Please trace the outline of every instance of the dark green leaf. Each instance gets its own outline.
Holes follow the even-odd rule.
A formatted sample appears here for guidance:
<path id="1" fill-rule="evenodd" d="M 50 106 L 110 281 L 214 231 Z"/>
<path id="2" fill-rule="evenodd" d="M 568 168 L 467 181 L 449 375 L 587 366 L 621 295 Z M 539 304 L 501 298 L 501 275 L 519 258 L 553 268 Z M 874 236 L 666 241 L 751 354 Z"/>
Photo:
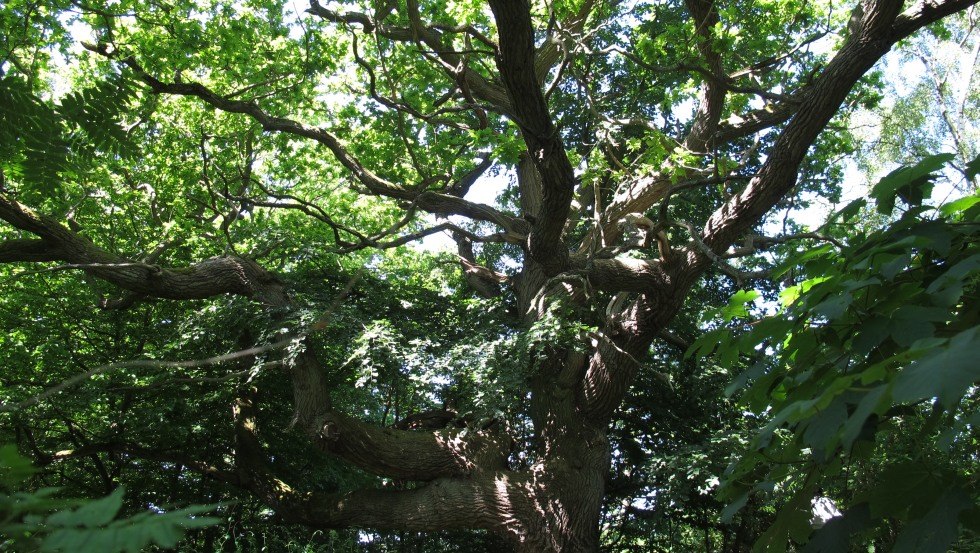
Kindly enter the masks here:
<path id="1" fill-rule="evenodd" d="M 955 158 L 955 154 L 945 153 L 931 156 L 924 158 L 913 166 L 905 166 L 893 171 L 879 181 L 872 189 L 871 196 L 876 199 L 879 212 L 888 214 L 893 210 L 896 197 L 898 196 L 911 205 L 920 204 L 928 189 L 931 190 L 931 182 L 934 177 L 933 173 L 937 171 L 944 165 Z"/>
<path id="2" fill-rule="evenodd" d="M 980 349 L 980 328 L 974 327 L 960 333 L 949 340 L 948 345 L 934 349 L 905 369 L 899 374 L 894 383 L 893 395 L 894 401 L 910 403 L 936 397 L 947 408 L 952 407 L 972 384 L 980 380 L 980 365 L 977 361 L 977 353 Z"/>

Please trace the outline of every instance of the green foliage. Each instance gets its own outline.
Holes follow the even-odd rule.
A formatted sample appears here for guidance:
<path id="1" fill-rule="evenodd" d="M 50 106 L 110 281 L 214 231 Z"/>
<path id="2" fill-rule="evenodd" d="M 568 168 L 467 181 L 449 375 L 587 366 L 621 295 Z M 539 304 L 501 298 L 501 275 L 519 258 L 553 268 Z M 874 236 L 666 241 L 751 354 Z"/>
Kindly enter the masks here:
<path id="1" fill-rule="evenodd" d="M 913 166 L 907 167 L 901 167 L 893 171 L 879 181 L 872 192 L 872 196 L 876 201 L 880 213 L 889 214 L 893 211 L 896 197 L 901 198 L 908 206 L 918 206 L 931 195 L 933 182 L 937 176 L 936 171 L 955 158 L 955 154 L 939 154 L 932 156 L 926 157 Z"/>
<path id="2" fill-rule="evenodd" d="M 91 169 L 91 162 L 103 154 L 128 159 L 135 156 L 135 148 L 120 121 L 121 115 L 133 97 L 134 91 L 131 81 L 118 74 L 110 74 L 106 79 L 75 92 L 70 92 L 56 104 L 42 99 L 36 95 L 27 81 L 16 75 L 0 75 L 0 169 L 12 180 L 23 184 L 24 198 L 39 203 L 48 198 L 63 196 L 63 179 L 75 180 L 84 177 Z"/>
<path id="3" fill-rule="evenodd" d="M 928 32 L 918 33 L 897 45 L 897 55 L 889 63 L 891 73 L 899 73 L 899 78 L 887 85 L 886 93 L 894 99 L 888 106 L 882 106 L 872 118 L 863 113 L 860 119 L 869 121 L 875 131 L 858 157 L 866 172 L 873 174 L 891 164 L 910 165 L 934 152 L 950 152 L 956 158 L 950 169 L 937 177 L 938 181 L 952 185 L 964 192 L 980 184 L 976 178 L 976 159 L 980 152 L 980 95 L 975 84 L 978 76 L 976 64 L 970 61 L 980 42 L 980 32 L 969 14 L 957 14 L 928 28 Z"/>
<path id="4" fill-rule="evenodd" d="M 41 194 L 49 194 L 58 188 L 58 175 L 68 167 L 68 145 L 62 134 L 60 120 L 55 111 L 34 96 L 25 80 L 14 75 L 0 76 L 0 169 L 12 179 L 22 179 L 27 183 L 37 186 Z"/>
<path id="5" fill-rule="evenodd" d="M 146 511 L 127 518 L 119 518 L 123 502 L 124 487 L 118 487 L 105 498 L 84 500 L 56 498 L 57 488 L 41 488 L 31 492 L 16 491 L 35 471 L 28 460 L 19 454 L 13 445 L 0 446 L 0 475 L 3 483 L 0 503 L 0 550 L 37 551 L 44 553 L 68 552 L 91 553 L 139 552 L 151 545 L 172 549 L 187 530 L 207 527 L 219 523 L 221 519 L 200 515 L 214 510 L 216 506 L 200 505 L 169 511 Z"/>
<path id="6" fill-rule="evenodd" d="M 809 550 L 827 551 L 831 544 L 851 543 L 887 522 L 901 525 L 893 548 L 902 551 L 945 551 L 958 538 L 961 527 L 976 533 L 980 508 L 969 499 L 980 492 L 970 475 L 975 469 L 978 367 L 975 356 L 980 346 L 980 244 L 976 241 L 980 220 L 976 194 L 937 208 L 921 207 L 922 190 L 952 156 L 940 155 L 897 170 L 878 182 L 872 193 L 880 212 L 891 213 L 896 195 L 908 192 L 918 199 L 886 229 L 851 235 L 842 251 L 828 246 L 804 250 L 789 257 L 779 270 L 785 275 L 797 270 L 811 277 L 781 292 L 782 307 L 777 313 L 736 328 L 722 327 L 699 339 L 690 350 L 727 367 L 739 357 L 752 360 L 728 390 L 764 421 L 747 452 L 731 465 L 723 481 L 720 496 L 730 501 L 728 516 L 740 509 L 752 494 L 776 490 L 786 501 L 757 545 L 764 550 L 784 550 L 788 539 L 802 544 L 811 538 L 810 499 L 825 492 L 841 504 L 845 516 L 813 534 Z M 854 225 L 859 212 L 851 205 L 833 219 L 835 225 Z M 748 314 L 727 308 L 724 320 Z M 731 301 L 737 305 L 752 296 L 742 295 Z"/>

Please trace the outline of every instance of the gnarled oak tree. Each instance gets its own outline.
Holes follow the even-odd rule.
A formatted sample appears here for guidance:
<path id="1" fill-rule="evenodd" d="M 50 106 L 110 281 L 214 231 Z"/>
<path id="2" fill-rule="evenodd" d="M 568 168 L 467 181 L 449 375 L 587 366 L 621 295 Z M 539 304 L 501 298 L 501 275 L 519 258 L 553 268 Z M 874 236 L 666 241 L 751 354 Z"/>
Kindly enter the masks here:
<path id="1" fill-rule="evenodd" d="M 255 495 L 283 521 L 319 528 L 367 528 L 396 531 L 486 530 L 521 551 L 596 551 L 600 545 L 600 519 L 611 463 L 610 426 L 657 342 L 687 346 L 670 328 L 707 272 L 740 281 L 756 277 L 736 258 L 788 239 L 824 239 L 821 235 L 759 237 L 761 223 L 793 196 L 802 174 L 811 180 L 827 171 L 826 156 L 841 151 L 830 122 L 868 95 L 851 96 L 867 73 L 897 42 L 946 16 L 971 7 L 976 0 L 865 0 L 849 24 L 847 12 L 814 3 L 692 0 L 661 3 L 579 0 L 547 2 L 316 2 L 294 14 L 288 2 L 77 0 L 51 3 L 12 2 L 4 9 L 3 86 L 4 111 L 0 262 L 56 271 L 90 287 L 105 313 L 138 312 L 140 306 L 238 296 L 264 312 L 234 331 L 238 354 L 208 362 L 237 362 L 235 371 L 210 381 L 236 390 L 225 411 L 234 440 L 205 459 L 194 447 L 161 449 L 131 426 L 112 423 L 113 438 L 87 439 L 80 431 L 74 449 L 55 453 L 34 445 L 38 462 L 87 457 L 113 482 L 99 455 L 155 461 L 164 469 L 190 470 Z M 513 412 L 464 421 L 443 412 L 380 422 L 347 394 L 323 334 L 380 260 L 367 255 L 445 232 L 459 246 L 455 264 L 468 287 L 503 312 L 484 336 L 530 336 L 517 355 L 514 388 L 483 381 L 484 394 L 511 393 Z M 268 436 L 288 431 L 258 424 L 257 412 L 287 410 L 264 379 L 271 372 L 292 382 L 291 425 L 321 455 L 336 458 L 388 483 L 364 477 L 365 489 L 330 490 L 283 476 L 290 452 L 277 450 Z M 71 370 L 89 377 L 141 364 L 127 361 L 145 350 L 119 346 L 117 358 Z M 488 171 L 513 180 L 501 200 L 493 205 L 472 200 Z M 162 309 L 147 313 L 143 334 L 182 315 Z M 144 391 L 119 389 L 114 409 L 134 409 Z M 77 93 L 51 88 L 50 75 L 72 80 Z M 133 327 L 102 338 L 125 345 Z M 144 366 L 178 370 L 186 365 L 146 360 Z M 58 403 L 58 389 L 26 403 Z M 308 244 L 298 229 L 313 226 L 320 234 Z M 340 259 L 343 277 L 322 264 Z M 22 437 L 40 431 L 20 420 Z M 382 295 L 383 280 L 366 289 Z"/>

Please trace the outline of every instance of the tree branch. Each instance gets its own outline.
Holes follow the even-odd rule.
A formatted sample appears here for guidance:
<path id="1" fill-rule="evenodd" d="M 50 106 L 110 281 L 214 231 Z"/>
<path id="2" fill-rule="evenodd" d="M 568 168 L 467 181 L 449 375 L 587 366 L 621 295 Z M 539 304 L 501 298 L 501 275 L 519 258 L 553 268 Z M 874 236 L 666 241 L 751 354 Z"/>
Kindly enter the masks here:
<path id="1" fill-rule="evenodd" d="M 460 215 L 496 224 L 515 237 L 527 233 L 527 224 L 490 206 L 467 201 L 459 197 L 430 191 L 419 192 L 417 188 L 403 186 L 386 180 L 367 169 L 352 155 L 337 137 L 325 129 L 309 126 L 291 119 L 269 115 L 255 103 L 228 99 L 219 95 L 203 85 L 195 82 L 165 83 L 148 74 L 133 57 L 127 57 L 120 60 L 128 67 L 155 93 L 195 97 L 222 111 L 247 115 L 262 125 L 264 130 L 279 132 L 313 140 L 325 146 L 346 169 L 373 194 L 398 200 L 413 202 L 420 209 L 438 215 Z M 119 59 L 118 52 L 110 51 L 106 44 L 85 44 L 86 49 L 112 59 Z"/>
<path id="2" fill-rule="evenodd" d="M 712 140 L 723 109 L 726 92 L 725 84 L 714 79 L 705 79 L 697 111 L 690 131 L 684 141 L 684 147 L 693 152 L 707 152 L 713 148 Z M 708 68 L 708 72 L 713 75 L 724 75 L 725 73 L 721 57 L 714 45 L 713 35 L 715 26 L 720 20 L 712 0 L 685 0 L 687 9 L 694 19 L 697 38 L 697 48 Z"/>
<path id="3" fill-rule="evenodd" d="M 240 482 L 289 521 L 322 528 L 359 527 L 421 531 L 455 528 L 489 528 L 500 524 L 500 507 L 494 496 L 497 488 L 487 486 L 487 478 L 438 478 L 416 489 L 400 491 L 388 490 L 360 490 L 337 494 L 298 491 L 274 475 L 268 467 L 257 435 L 256 416 L 254 401 L 255 391 L 251 389 L 243 392 L 236 401 L 233 411 L 236 431 L 236 466 Z M 348 459 L 364 463 L 380 472 L 426 477 L 431 475 L 420 467 L 410 454 L 382 448 L 380 459 L 372 457 L 379 443 L 408 447 L 410 453 L 419 453 L 431 461 L 432 448 L 424 445 L 429 440 L 435 441 L 438 434 L 427 434 L 372 428 L 337 415 L 327 419 L 322 440 L 333 442 L 330 451 Z M 448 459 L 442 459 L 449 462 L 444 468 L 450 470 L 467 469 Z"/>
<path id="4" fill-rule="evenodd" d="M 366 14 L 355 12 L 346 12 L 342 13 L 322 7 L 316 0 L 312 0 L 308 12 L 331 22 L 347 24 L 358 24 L 363 28 L 365 33 L 374 33 L 380 36 L 397 42 L 408 43 L 422 42 L 434 53 L 442 70 L 454 81 L 459 80 L 473 96 L 488 103 L 496 111 L 505 115 L 512 115 L 512 108 L 506 91 L 497 84 L 488 80 L 477 72 L 470 69 L 461 56 L 442 44 L 442 33 L 434 27 L 427 27 L 418 23 L 411 28 L 388 25 L 375 20 Z M 481 33 L 474 37 L 482 41 L 487 40 Z"/>
<path id="5" fill-rule="evenodd" d="M 891 29 L 902 3 L 897 0 L 881 0 L 868 3 L 859 35 L 847 41 L 813 85 L 796 114 L 778 138 L 757 176 L 751 180 L 745 189 L 712 214 L 704 228 L 702 241 L 716 253 L 721 253 L 741 234 L 761 219 L 796 183 L 800 164 L 809 148 L 843 103 L 854 84 L 886 53 L 898 38 Z M 701 265 L 709 259 L 699 254 L 703 259 Z"/>
<path id="6" fill-rule="evenodd" d="M 443 477 L 464 477 L 480 471 L 505 469 L 510 446 L 510 438 L 493 430 L 476 432 L 471 429 L 445 429 L 432 432 L 422 432 L 384 428 L 358 421 L 338 413 L 330 413 L 322 423 L 320 433 L 313 439 L 316 447 L 350 462 L 366 471 L 391 478 L 419 481 L 428 481 Z"/>
<path id="7" fill-rule="evenodd" d="M 57 254 L 46 241 L 37 239 L 10 239 L 0 242 L 0 263 L 23 262 L 44 262 L 57 261 L 60 259 Z"/>
<path id="8" fill-rule="evenodd" d="M 539 82 L 535 75 L 534 35 L 528 0 L 511 1 L 491 0 L 490 5 L 497 23 L 500 47 L 497 65 L 513 106 L 514 118 L 520 129 L 532 161 L 540 176 L 542 195 L 542 204 L 528 238 L 528 254 L 551 276 L 562 272 L 568 264 L 568 251 L 562 236 L 574 191 L 574 174 L 559 133 L 554 124 Z"/>
<path id="9" fill-rule="evenodd" d="M 165 463 L 180 464 L 196 472 L 213 479 L 237 486 L 241 485 L 239 477 L 232 471 L 226 468 L 199 460 L 183 452 L 169 451 L 163 451 L 131 443 L 110 441 L 108 442 L 88 444 L 74 449 L 64 450 L 48 455 L 42 460 L 45 465 L 64 460 L 88 456 L 98 453 L 121 453 L 142 459 Z"/>
<path id="10" fill-rule="evenodd" d="M 252 297 L 273 305 L 281 305 L 286 301 L 285 292 L 278 278 L 251 260 L 235 256 L 218 257 L 205 260 L 185 268 L 171 269 L 133 261 L 106 251 L 47 216 L 40 214 L 0 192 L 0 219 L 39 237 L 41 241 L 20 241 L 13 243 L 21 248 L 19 259 L 10 258 L 6 261 L 38 261 L 42 259 L 26 259 L 25 247 L 40 257 L 43 243 L 43 261 L 63 261 L 73 265 L 91 275 L 107 281 L 121 288 L 142 295 L 175 300 L 202 299 L 224 294 L 231 294 Z"/>

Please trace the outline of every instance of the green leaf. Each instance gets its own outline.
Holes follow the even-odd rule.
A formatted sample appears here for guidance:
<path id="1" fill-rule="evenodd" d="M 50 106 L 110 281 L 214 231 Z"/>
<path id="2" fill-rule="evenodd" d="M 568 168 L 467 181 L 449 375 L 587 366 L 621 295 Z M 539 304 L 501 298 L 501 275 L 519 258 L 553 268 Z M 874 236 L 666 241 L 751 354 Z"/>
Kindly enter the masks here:
<path id="1" fill-rule="evenodd" d="M 733 295 L 726 306 L 720 310 L 720 314 L 723 320 L 727 322 L 737 317 L 747 317 L 749 313 L 746 305 L 761 297 L 761 292 L 754 290 L 740 290 Z"/>
<path id="2" fill-rule="evenodd" d="M 853 300 L 853 296 L 849 293 L 844 293 L 825 300 L 812 308 L 812 312 L 825 317 L 830 320 L 836 319 L 842 316 Z"/>
<path id="3" fill-rule="evenodd" d="M 976 195 L 960 198 L 958 199 L 943 205 L 940 209 L 941 214 L 946 217 L 965 211 L 980 202 L 980 196 Z"/>
<path id="4" fill-rule="evenodd" d="M 854 412 L 848 419 L 844 426 L 841 440 L 842 444 L 845 448 L 849 448 L 859 436 L 868 418 L 873 414 L 879 412 L 884 407 L 883 403 L 887 403 L 886 386 L 882 385 L 874 388 L 865 395 L 858 405 Z"/>
<path id="5" fill-rule="evenodd" d="M 802 542 L 811 531 L 810 522 L 811 512 L 809 502 L 809 491 L 805 489 L 798 491 L 791 500 L 777 511 L 776 518 L 773 524 L 762 535 L 752 550 L 766 553 L 776 551 L 785 552 L 789 537 Z"/>
<path id="6" fill-rule="evenodd" d="M 69 527 L 79 526 L 91 528 L 106 525 L 116 517 L 122 505 L 124 490 L 124 486 L 119 486 L 109 495 L 103 498 L 94 500 L 73 511 L 64 511 L 51 515 L 47 520 L 47 524 L 54 526 Z"/>
<path id="7" fill-rule="evenodd" d="M 970 256 L 954 265 L 931 283 L 926 289 L 926 293 L 940 296 L 940 305 L 950 305 L 958 300 L 967 281 L 972 275 L 980 270 L 980 253 Z"/>
<path id="8" fill-rule="evenodd" d="M 971 180 L 977 176 L 980 172 L 980 155 L 977 155 L 974 159 L 967 163 L 965 167 L 965 175 L 968 180 Z"/>
<path id="9" fill-rule="evenodd" d="M 868 527 L 871 522 L 870 511 L 867 503 L 861 503 L 845 511 L 841 516 L 832 518 L 821 528 L 815 532 L 803 550 L 803 553 L 839 553 L 851 550 L 852 536 Z"/>
<path id="10" fill-rule="evenodd" d="M 797 285 L 791 286 L 781 291 L 779 295 L 782 306 L 786 309 L 793 304 L 803 294 L 808 292 L 815 286 L 831 279 L 831 276 L 822 276 L 805 280 Z"/>
<path id="11" fill-rule="evenodd" d="M 931 184 L 936 172 L 947 163 L 955 159 L 955 155 L 950 153 L 944 153 L 925 157 L 913 166 L 903 166 L 893 171 L 879 181 L 872 189 L 871 196 L 876 199 L 879 212 L 886 214 L 891 213 L 894 207 L 896 197 L 901 197 L 908 205 L 918 205 L 931 190 Z"/>
<path id="12" fill-rule="evenodd" d="M 911 521 L 906 525 L 898 536 L 892 553 L 945 553 L 959 534 L 959 524 L 958 520 L 960 513 L 974 506 L 974 501 L 967 492 L 961 489 L 947 489 L 928 513 L 924 517 Z"/>
<path id="13" fill-rule="evenodd" d="M 842 397 L 838 397 L 826 407 L 805 422 L 803 436 L 804 443 L 813 448 L 814 452 L 821 455 L 829 453 L 840 434 L 847 415 L 845 402 Z"/>
<path id="14" fill-rule="evenodd" d="M 722 522 L 730 522 L 736 513 L 744 507 L 748 500 L 753 490 L 747 490 L 725 506 L 721 513 L 721 518 Z"/>
<path id="15" fill-rule="evenodd" d="M 16 446 L 8 444 L 0 447 L 0 485 L 8 489 L 12 488 L 38 471 L 33 466 L 29 459 L 19 454 Z"/>
<path id="16" fill-rule="evenodd" d="M 861 356 L 866 355 L 883 342 L 891 333 L 890 326 L 890 322 L 887 317 L 878 316 L 864 321 L 858 330 L 857 334 L 852 343 L 853 350 L 856 354 Z"/>
<path id="17" fill-rule="evenodd" d="M 958 334 L 951 339 L 946 347 L 937 348 L 902 371 L 895 380 L 892 395 L 895 402 L 910 403 L 935 397 L 947 408 L 951 408 L 966 393 L 967 389 L 980 379 L 980 365 L 977 361 L 977 353 L 980 349 L 980 328 L 973 327 Z"/>
<path id="18" fill-rule="evenodd" d="M 852 201 L 832 215 L 827 221 L 826 226 L 829 226 L 838 222 L 848 222 L 859 214 L 863 208 L 868 204 L 865 198 L 859 198 Z"/>

